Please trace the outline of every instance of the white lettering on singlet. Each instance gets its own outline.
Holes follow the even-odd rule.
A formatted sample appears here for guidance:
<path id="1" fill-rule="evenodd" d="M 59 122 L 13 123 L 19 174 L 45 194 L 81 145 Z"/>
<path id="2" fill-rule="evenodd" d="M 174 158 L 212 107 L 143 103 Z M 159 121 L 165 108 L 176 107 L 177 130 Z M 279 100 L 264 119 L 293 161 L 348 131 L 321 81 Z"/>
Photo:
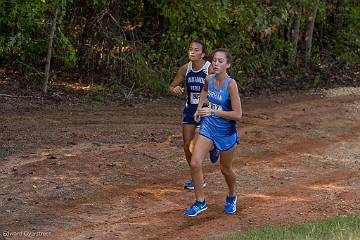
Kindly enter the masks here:
<path id="1" fill-rule="evenodd" d="M 222 100 L 222 95 L 219 93 L 214 92 L 212 91 L 208 91 L 208 95 L 211 97 L 216 99 L 220 101 Z"/>
<path id="2" fill-rule="evenodd" d="M 190 86 L 190 90 L 192 91 L 196 91 L 200 92 L 201 90 L 201 86 Z"/>
<path id="3" fill-rule="evenodd" d="M 200 83 L 205 84 L 205 81 L 203 77 L 189 77 L 188 79 L 188 83 Z"/>

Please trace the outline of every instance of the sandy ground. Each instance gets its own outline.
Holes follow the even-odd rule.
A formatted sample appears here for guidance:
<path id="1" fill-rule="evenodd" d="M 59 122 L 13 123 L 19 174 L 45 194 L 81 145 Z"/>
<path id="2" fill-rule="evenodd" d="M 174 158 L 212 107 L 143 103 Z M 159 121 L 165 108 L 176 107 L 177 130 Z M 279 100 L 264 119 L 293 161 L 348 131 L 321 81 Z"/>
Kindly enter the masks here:
<path id="1" fill-rule="evenodd" d="M 183 183 L 191 177 L 182 149 L 181 122 L 183 100 L 168 98 L 131 104 L 114 103 L 108 104 L 87 104 L 53 103 L 44 101 L 10 98 L 0 98 L 0 235 L 0 239 L 90 239 L 199 239 L 266 225 L 280 225 L 301 223 L 343 215 L 360 215 L 360 91 L 340 90 L 313 95 L 275 96 L 242 99 L 244 115 L 238 126 L 241 142 L 238 146 L 234 165 L 237 176 L 238 212 L 234 215 L 224 215 L 223 210 L 226 186 L 217 164 L 211 164 L 209 160 L 203 163 L 205 176 L 209 186 L 205 189 L 209 209 L 195 218 L 185 217 L 182 212 L 194 201 L 194 193 L 183 189 Z"/>

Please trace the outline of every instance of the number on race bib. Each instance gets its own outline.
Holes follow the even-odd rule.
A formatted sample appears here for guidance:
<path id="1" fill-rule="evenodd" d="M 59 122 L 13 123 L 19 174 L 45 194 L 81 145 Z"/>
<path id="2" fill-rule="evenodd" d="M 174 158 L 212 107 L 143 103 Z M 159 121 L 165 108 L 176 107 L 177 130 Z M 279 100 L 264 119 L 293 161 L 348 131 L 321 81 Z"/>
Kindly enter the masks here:
<path id="1" fill-rule="evenodd" d="M 190 93 L 190 103 L 193 104 L 197 104 L 199 103 L 200 93 L 192 93 L 194 92 Z"/>
<path id="2" fill-rule="evenodd" d="M 222 107 L 221 106 L 210 102 L 210 107 L 211 109 L 216 111 L 221 110 L 222 110 Z"/>

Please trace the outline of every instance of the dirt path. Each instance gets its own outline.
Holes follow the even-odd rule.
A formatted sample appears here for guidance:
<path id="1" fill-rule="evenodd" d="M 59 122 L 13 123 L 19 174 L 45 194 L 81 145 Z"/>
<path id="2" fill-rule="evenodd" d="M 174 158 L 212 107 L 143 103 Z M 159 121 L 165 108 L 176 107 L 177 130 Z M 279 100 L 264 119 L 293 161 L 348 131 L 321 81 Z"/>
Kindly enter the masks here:
<path id="1" fill-rule="evenodd" d="M 238 212 L 231 217 L 222 213 L 225 195 L 225 184 L 217 164 L 213 165 L 208 160 L 204 164 L 204 170 L 208 185 L 206 192 L 209 209 L 197 217 L 191 218 L 183 216 L 183 210 L 191 204 L 194 198 L 193 192 L 183 190 L 183 184 L 189 177 L 189 171 L 182 151 L 181 116 L 182 101 L 175 99 L 163 99 L 152 102 L 130 105 L 113 104 L 109 105 L 49 105 L 45 103 L 12 99 L 0 99 L 0 182 L 0 239 L 21 239 L 21 232 L 43 235 L 32 239 L 196 239 L 237 230 L 243 231 L 253 227 L 271 224 L 286 224 L 299 223 L 342 215 L 360 215 L 360 96 L 302 96 L 267 97 L 243 100 L 244 117 L 239 126 L 241 140 L 235 162 L 239 195 Z"/>

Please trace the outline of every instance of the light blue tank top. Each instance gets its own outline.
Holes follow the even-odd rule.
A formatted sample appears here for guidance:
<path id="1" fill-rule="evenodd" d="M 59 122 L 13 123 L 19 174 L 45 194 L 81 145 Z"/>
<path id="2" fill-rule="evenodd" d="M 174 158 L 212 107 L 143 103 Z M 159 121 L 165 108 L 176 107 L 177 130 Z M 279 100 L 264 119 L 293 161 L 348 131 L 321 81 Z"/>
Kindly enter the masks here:
<path id="1" fill-rule="evenodd" d="M 216 110 L 231 111 L 232 109 L 231 103 L 231 99 L 229 94 L 228 89 L 229 84 L 232 79 L 229 75 L 224 84 L 218 88 L 215 87 L 216 75 L 212 74 L 210 80 L 208 87 L 208 95 L 209 107 L 216 111 Z M 220 136 L 228 136 L 236 133 L 236 120 L 229 120 L 216 116 L 212 115 L 204 118 L 202 124 L 205 124 L 210 131 L 215 135 Z"/>

